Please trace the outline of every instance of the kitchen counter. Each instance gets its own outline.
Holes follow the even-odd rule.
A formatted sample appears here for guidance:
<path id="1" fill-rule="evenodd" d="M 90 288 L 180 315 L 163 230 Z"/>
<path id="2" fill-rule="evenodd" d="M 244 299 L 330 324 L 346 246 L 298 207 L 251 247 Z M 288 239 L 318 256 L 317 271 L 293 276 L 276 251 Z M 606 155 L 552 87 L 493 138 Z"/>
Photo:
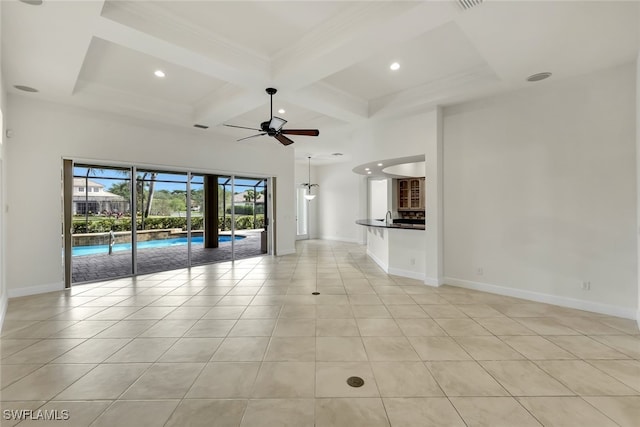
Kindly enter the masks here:
<path id="1" fill-rule="evenodd" d="M 384 220 L 368 219 L 356 220 L 356 224 L 366 226 L 367 255 L 386 272 L 391 274 L 425 281 L 425 276 L 427 255 L 426 250 L 426 237 L 425 224 L 418 224 L 396 223 L 387 225 Z M 422 231 L 416 234 L 415 230 Z"/>
<path id="2" fill-rule="evenodd" d="M 417 224 L 397 223 L 387 224 L 384 220 L 368 219 L 364 219 L 360 220 L 356 220 L 356 224 L 371 227 L 377 227 L 395 229 L 422 230 L 425 230 L 425 224 Z"/>

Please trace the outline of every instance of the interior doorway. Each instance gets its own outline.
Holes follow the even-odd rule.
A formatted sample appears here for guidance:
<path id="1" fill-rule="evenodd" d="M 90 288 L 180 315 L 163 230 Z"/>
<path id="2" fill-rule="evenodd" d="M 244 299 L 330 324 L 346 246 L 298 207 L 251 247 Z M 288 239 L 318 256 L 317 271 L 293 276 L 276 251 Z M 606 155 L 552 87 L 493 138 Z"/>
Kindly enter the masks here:
<path id="1" fill-rule="evenodd" d="M 309 201 L 305 199 L 306 189 L 304 188 L 296 188 L 296 226 L 297 230 L 296 237 L 297 240 L 302 240 L 309 239 Z"/>

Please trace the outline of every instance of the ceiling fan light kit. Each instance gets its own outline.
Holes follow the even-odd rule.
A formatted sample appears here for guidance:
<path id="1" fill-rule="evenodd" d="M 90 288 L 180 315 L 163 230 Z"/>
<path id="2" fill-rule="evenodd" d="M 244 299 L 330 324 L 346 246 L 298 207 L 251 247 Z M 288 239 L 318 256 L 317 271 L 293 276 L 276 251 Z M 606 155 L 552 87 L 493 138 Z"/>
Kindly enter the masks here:
<path id="1" fill-rule="evenodd" d="M 239 139 L 236 141 L 241 141 L 247 139 L 265 135 L 276 138 L 280 143 L 286 146 L 295 142 L 284 135 L 319 136 L 319 130 L 315 129 L 283 129 L 283 127 L 288 121 L 273 115 L 273 96 L 278 90 L 274 88 L 267 88 L 266 91 L 270 98 L 270 107 L 271 115 L 270 119 L 261 123 L 259 129 L 228 124 L 224 124 L 225 126 L 252 130 L 260 132 L 260 133 Z"/>
<path id="2" fill-rule="evenodd" d="M 274 116 L 271 120 L 270 122 L 264 122 L 263 125 L 267 124 L 267 129 L 272 129 L 276 131 L 280 131 L 284 125 L 285 123 L 286 125 L 287 121 L 281 118 Z"/>

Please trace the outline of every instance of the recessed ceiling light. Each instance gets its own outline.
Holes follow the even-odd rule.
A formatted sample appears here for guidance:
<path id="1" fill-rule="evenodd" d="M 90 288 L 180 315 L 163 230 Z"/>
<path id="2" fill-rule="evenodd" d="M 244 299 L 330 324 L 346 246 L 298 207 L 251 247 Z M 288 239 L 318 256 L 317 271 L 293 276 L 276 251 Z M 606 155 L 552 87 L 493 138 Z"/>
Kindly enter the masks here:
<path id="1" fill-rule="evenodd" d="M 26 4 L 37 6 L 42 5 L 43 1 L 44 0 L 19 0 L 22 2 Z"/>
<path id="2" fill-rule="evenodd" d="M 367 174 L 372 174 L 372 172 L 370 171 L 368 171 Z"/>
<path id="3" fill-rule="evenodd" d="M 382 165 L 383 167 L 383 163 L 378 163 L 377 166 L 381 167 Z"/>
<path id="4" fill-rule="evenodd" d="M 370 168 L 365 168 L 365 171 L 370 171 Z"/>
<path id="5" fill-rule="evenodd" d="M 526 80 L 530 82 L 535 82 L 543 80 L 551 76 L 553 74 L 550 72 L 542 72 L 540 73 L 534 74 L 528 77 L 527 78 Z"/>
<path id="6" fill-rule="evenodd" d="M 398 70 L 400 68 L 400 64 L 397 62 L 395 62 L 390 65 L 390 69 L 394 71 Z"/>
<path id="7" fill-rule="evenodd" d="M 160 78 L 165 77 L 165 73 L 161 70 L 156 70 L 154 73 L 155 76 L 160 77 Z"/>
<path id="8" fill-rule="evenodd" d="M 281 114 L 285 114 L 286 111 L 285 110 L 281 108 L 281 109 L 278 110 L 278 113 Z"/>
<path id="9" fill-rule="evenodd" d="M 14 88 L 22 91 L 34 93 L 39 92 L 38 89 L 36 89 L 32 87 L 21 85 L 14 85 Z"/>

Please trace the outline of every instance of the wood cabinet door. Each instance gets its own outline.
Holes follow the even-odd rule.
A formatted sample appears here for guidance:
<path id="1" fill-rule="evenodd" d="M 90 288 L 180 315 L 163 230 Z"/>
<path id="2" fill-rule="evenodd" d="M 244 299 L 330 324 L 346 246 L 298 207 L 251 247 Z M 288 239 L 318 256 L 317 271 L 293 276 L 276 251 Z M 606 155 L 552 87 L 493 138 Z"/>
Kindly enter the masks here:
<path id="1" fill-rule="evenodd" d="M 411 179 L 409 183 L 410 187 L 410 209 L 420 209 L 422 204 L 421 180 L 416 178 L 417 179 Z"/>
<path id="2" fill-rule="evenodd" d="M 400 179 L 398 182 L 398 210 L 406 210 L 410 208 L 410 195 L 409 180 L 404 179 Z"/>

